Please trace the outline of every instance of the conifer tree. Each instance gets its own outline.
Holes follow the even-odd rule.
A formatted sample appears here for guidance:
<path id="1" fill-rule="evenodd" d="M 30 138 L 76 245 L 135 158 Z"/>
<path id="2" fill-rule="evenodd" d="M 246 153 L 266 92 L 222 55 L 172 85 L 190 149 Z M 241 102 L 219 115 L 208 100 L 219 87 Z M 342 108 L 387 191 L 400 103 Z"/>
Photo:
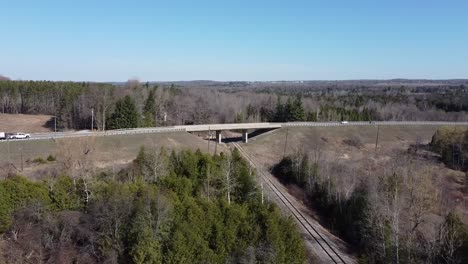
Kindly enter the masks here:
<path id="1" fill-rule="evenodd" d="M 116 102 L 116 107 L 114 112 L 111 116 L 108 121 L 108 126 L 110 129 L 133 128 L 139 127 L 138 126 L 139 115 L 134 102 L 132 98 L 128 95 Z"/>
<path id="2" fill-rule="evenodd" d="M 283 122 L 284 120 L 284 107 L 282 103 L 281 99 L 278 95 L 277 101 L 276 108 L 273 120 L 275 122 Z"/>
<path id="3" fill-rule="evenodd" d="M 291 120 L 288 121 L 305 121 L 306 117 L 302 102 L 301 96 L 299 94 L 295 99 L 292 106 Z"/>
<path id="4" fill-rule="evenodd" d="M 146 100 L 143 110 L 144 122 L 144 126 L 147 127 L 151 127 L 155 126 L 156 110 L 155 94 L 155 90 L 151 89 Z"/>

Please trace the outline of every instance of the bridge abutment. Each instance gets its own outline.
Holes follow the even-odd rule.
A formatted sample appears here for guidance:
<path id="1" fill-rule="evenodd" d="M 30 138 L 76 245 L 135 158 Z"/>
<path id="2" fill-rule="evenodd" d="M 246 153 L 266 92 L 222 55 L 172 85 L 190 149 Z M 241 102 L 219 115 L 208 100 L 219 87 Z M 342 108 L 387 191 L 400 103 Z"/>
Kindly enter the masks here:
<path id="1" fill-rule="evenodd" d="M 244 143 L 248 143 L 248 132 L 247 130 L 243 130 L 242 133 L 242 139 Z"/>
<path id="2" fill-rule="evenodd" d="M 216 131 L 216 139 L 217 143 L 222 143 L 222 136 L 221 132 L 223 131 Z"/>

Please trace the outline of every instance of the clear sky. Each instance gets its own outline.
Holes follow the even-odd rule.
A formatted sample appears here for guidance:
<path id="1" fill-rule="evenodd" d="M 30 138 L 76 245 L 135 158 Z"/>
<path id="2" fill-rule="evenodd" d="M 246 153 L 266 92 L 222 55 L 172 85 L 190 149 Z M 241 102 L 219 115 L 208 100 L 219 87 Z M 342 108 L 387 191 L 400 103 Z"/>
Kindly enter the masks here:
<path id="1" fill-rule="evenodd" d="M 124 81 L 135 76 L 143 81 L 206 80 L 285 80 L 423 78 L 435 79 L 454 78 L 468 78 L 468 0 L 437 0 L 374 0 L 370 1 L 348 0 L 299 1 L 289 0 L 248 1 L 240 0 L 140 1 L 74 0 L 47 1 L 0 0 L 0 73 L 13 79 L 93 81 Z"/>

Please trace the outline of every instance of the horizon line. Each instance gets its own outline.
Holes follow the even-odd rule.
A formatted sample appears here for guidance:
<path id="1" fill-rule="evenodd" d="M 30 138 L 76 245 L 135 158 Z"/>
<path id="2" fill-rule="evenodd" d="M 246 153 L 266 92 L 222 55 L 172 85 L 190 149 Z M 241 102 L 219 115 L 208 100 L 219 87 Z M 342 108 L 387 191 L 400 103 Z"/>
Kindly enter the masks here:
<path id="1" fill-rule="evenodd" d="M 131 81 L 137 81 L 141 83 L 165 83 L 188 82 L 215 82 L 222 83 L 239 82 L 256 83 L 279 82 L 334 82 L 357 81 L 468 81 L 468 78 L 436 78 L 432 79 L 426 78 L 369 78 L 343 79 L 294 79 L 286 80 L 288 79 L 270 80 L 226 80 L 204 79 L 192 79 L 186 80 L 182 79 L 178 80 L 142 80 L 138 78 L 130 78 L 126 80 L 106 81 L 78 80 L 68 80 L 46 79 L 13 79 L 6 76 L 2 76 L 8 79 L 4 80 L 0 80 L 1 81 L 40 81 L 63 82 L 76 82 L 99 83 L 123 83 Z"/>

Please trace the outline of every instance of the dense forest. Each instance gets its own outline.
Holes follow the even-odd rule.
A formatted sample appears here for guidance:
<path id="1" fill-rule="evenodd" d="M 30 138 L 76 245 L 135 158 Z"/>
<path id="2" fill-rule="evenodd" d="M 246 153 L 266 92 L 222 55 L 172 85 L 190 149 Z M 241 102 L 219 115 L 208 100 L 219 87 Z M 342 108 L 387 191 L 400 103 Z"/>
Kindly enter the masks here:
<path id="1" fill-rule="evenodd" d="M 206 82 L 144 83 L 136 81 L 114 84 L 106 83 L 31 81 L 18 81 L 2 80 L 0 84 L 0 113 L 45 114 L 56 116 L 59 129 L 90 129 L 92 113 L 94 113 L 94 129 L 100 130 L 131 127 L 143 127 L 188 124 L 214 123 L 251 122 L 268 121 L 272 122 L 295 121 L 328 121 L 413 120 L 466 121 L 468 108 L 468 84 L 462 80 L 454 80 L 436 84 L 427 81 L 423 83 L 414 83 L 410 81 L 401 84 L 389 83 L 376 83 L 375 81 L 309 82 L 298 83 L 286 82 L 273 83 L 269 82 L 259 83 L 236 82 L 230 83 Z"/>
<path id="2" fill-rule="evenodd" d="M 444 184 L 441 175 L 431 170 L 426 163 L 415 158 L 411 152 L 399 154 L 397 158 L 370 170 L 369 165 L 337 163 L 331 160 L 322 160 L 320 150 L 297 151 L 299 152 L 284 158 L 272 168 L 273 174 L 285 184 L 298 186 L 305 192 L 313 207 L 320 215 L 324 225 L 349 242 L 359 254 L 361 263 L 466 263 L 468 246 L 468 230 L 462 219 L 463 213 L 457 210 L 451 194 L 443 194 Z M 467 146 L 467 130 L 448 128 L 441 128 L 436 132 L 430 145 L 433 150 L 440 153 L 443 161 L 453 168 L 466 170 Z M 468 173 L 466 173 L 464 195 L 468 192 Z"/>
<path id="3" fill-rule="evenodd" d="M 305 263 L 305 249 L 301 238 L 292 219 L 282 216 L 277 207 L 270 203 L 262 200 L 256 186 L 253 172 L 236 150 L 231 155 L 222 154 L 213 156 L 196 152 L 187 151 L 167 153 L 164 149 L 142 149 L 135 160 L 127 168 L 115 173 L 104 171 L 96 172 L 86 153 L 79 156 L 68 156 L 64 154 L 55 158 L 62 167 L 63 176 L 47 177 L 35 181 L 19 176 L 11 176 L 0 182 L 0 262 L 13 263 L 116 263 Z"/>

